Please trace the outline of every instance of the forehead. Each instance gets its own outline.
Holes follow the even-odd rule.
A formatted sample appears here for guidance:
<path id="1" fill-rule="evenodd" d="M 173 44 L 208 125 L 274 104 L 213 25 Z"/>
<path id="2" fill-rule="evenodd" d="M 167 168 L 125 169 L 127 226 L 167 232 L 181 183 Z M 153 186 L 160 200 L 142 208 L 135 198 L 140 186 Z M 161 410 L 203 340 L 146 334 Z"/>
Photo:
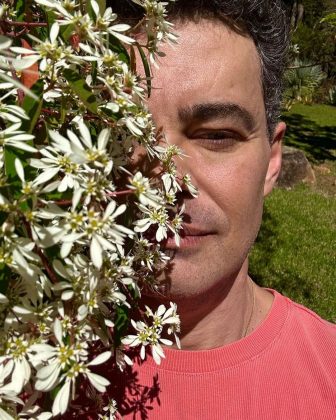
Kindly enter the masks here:
<path id="1" fill-rule="evenodd" d="M 260 60 L 255 46 L 251 38 L 236 33 L 219 21 L 202 19 L 198 22 L 176 22 L 174 31 L 178 36 L 178 44 L 173 46 L 164 43 L 161 48 L 165 56 L 159 59 L 157 68 L 153 66 L 152 96 L 148 102 L 154 117 L 158 110 L 168 112 L 173 104 L 175 109 L 196 103 L 213 102 L 225 102 L 236 103 L 252 110 L 262 118 L 264 113 L 264 106 L 261 79 Z"/>

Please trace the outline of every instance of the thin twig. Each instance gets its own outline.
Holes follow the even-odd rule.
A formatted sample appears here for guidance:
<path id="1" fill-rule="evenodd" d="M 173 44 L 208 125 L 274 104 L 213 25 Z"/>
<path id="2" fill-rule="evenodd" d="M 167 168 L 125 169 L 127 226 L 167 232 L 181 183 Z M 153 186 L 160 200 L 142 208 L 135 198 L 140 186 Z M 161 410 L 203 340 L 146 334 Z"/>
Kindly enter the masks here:
<path id="1" fill-rule="evenodd" d="M 48 260 L 40 248 L 36 246 L 36 249 L 37 253 L 41 259 L 45 269 L 51 281 L 55 284 L 59 282 L 59 281 L 56 274 L 50 265 Z"/>
<path id="2" fill-rule="evenodd" d="M 6 32 L 6 36 L 12 38 L 17 38 L 21 37 L 28 32 L 27 28 L 23 28 L 21 31 L 17 32 L 11 31 L 13 32 Z"/>
<path id="3" fill-rule="evenodd" d="M 21 105 L 24 99 L 24 91 L 22 89 L 18 89 L 18 103 Z M 11 70 L 11 72 L 13 79 L 21 83 L 19 78 L 18 77 L 14 68 L 11 64 L 10 66 Z"/>
<path id="4" fill-rule="evenodd" d="M 129 190 L 116 191 L 116 192 L 107 193 L 106 196 L 113 197 L 128 195 L 134 193 L 135 191 L 131 189 L 127 189 Z M 51 202 L 59 206 L 68 206 L 72 204 L 72 200 L 58 200 L 56 201 Z"/>
<path id="5" fill-rule="evenodd" d="M 115 192 L 107 193 L 107 196 L 113 197 L 115 196 L 119 196 L 131 194 L 135 192 L 134 190 L 130 189 L 126 190 L 118 191 Z"/>
<path id="6" fill-rule="evenodd" d="M 135 25 L 135 26 L 131 28 L 131 31 L 134 32 L 139 28 L 140 28 L 145 21 L 147 19 L 143 18 Z"/>
<path id="7" fill-rule="evenodd" d="M 35 250 L 38 255 L 41 259 L 44 267 L 50 279 L 54 284 L 58 283 L 58 279 L 56 274 L 50 265 L 48 260 L 40 248 L 35 244 Z M 24 217 L 23 218 L 23 223 L 27 231 L 29 238 L 33 241 L 32 233 L 30 225 Z"/>
<path id="8" fill-rule="evenodd" d="M 27 21 L 21 22 L 6 20 L 0 20 L 0 23 L 5 23 L 11 26 L 15 26 L 34 27 L 47 27 L 49 23 L 45 22 L 25 22 Z"/>

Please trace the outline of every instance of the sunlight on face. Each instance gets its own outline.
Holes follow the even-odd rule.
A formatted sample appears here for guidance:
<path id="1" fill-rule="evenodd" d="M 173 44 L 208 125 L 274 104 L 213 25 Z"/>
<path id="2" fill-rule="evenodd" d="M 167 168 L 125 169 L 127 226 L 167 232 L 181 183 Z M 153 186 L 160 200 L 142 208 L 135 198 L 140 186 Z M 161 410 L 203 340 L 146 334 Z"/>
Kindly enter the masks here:
<path id="1" fill-rule="evenodd" d="M 186 216 L 185 236 L 178 250 L 170 240 L 166 247 L 175 251 L 173 263 L 165 278 L 169 287 L 169 293 L 173 298 L 197 296 L 214 289 L 225 280 L 230 281 L 240 271 L 260 226 L 264 193 L 268 193 L 272 189 L 280 161 L 280 147 L 277 141 L 271 147 L 267 135 L 266 120 L 260 76 L 259 59 L 253 41 L 228 30 L 222 23 L 204 20 L 198 23 L 176 24 L 175 31 L 179 36 L 179 43 L 175 48 L 164 44 L 163 49 L 166 55 L 159 63 L 159 68 L 153 68 L 152 94 L 147 102 L 157 127 L 164 131 L 167 141 L 181 147 L 188 157 L 177 163 L 181 173 L 189 172 L 193 182 L 199 189 L 199 199 L 185 198 Z"/>

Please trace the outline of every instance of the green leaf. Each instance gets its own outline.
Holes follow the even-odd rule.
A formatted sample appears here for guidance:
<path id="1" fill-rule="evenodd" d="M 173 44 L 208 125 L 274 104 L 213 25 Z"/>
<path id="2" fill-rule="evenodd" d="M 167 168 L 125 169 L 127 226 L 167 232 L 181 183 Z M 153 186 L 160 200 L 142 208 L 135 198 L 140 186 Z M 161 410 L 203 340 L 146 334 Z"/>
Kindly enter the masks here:
<path id="1" fill-rule="evenodd" d="M 96 16 L 94 12 L 92 7 L 91 2 L 86 2 L 86 11 L 90 18 L 94 21 L 95 21 L 96 17 Z"/>
<path id="2" fill-rule="evenodd" d="M 151 73 L 149 64 L 146 56 L 145 53 L 140 45 L 137 44 L 137 47 L 140 54 L 145 72 L 147 85 L 147 89 L 148 97 L 150 97 L 151 93 Z"/>
<path id="3" fill-rule="evenodd" d="M 90 88 L 85 81 L 80 75 L 79 73 L 71 69 L 65 69 L 63 72 L 64 77 L 68 82 L 73 91 L 78 95 L 81 100 L 85 105 L 89 111 L 95 114 L 97 113 L 98 107 L 95 95 L 92 92 Z"/>
<path id="4" fill-rule="evenodd" d="M 36 123 L 40 115 L 42 106 L 43 82 L 42 80 L 39 80 L 32 86 L 31 91 L 36 95 L 36 99 L 30 96 L 26 96 L 23 102 L 22 107 L 26 112 L 30 120 L 24 120 L 22 124 L 21 128 L 28 133 L 32 133 Z"/>
<path id="5" fill-rule="evenodd" d="M 21 183 L 17 175 L 14 163 L 16 158 L 18 158 L 22 161 L 24 158 L 24 154 L 29 152 L 27 152 L 10 147 L 5 147 L 4 149 L 5 165 L 5 172 L 11 187 L 15 185 L 12 185 L 17 183 L 17 184 L 21 186 Z"/>
<path id="6" fill-rule="evenodd" d="M 4 153 L 5 161 L 5 170 L 7 181 L 10 186 L 10 193 L 13 199 L 18 199 L 22 195 L 21 191 L 22 187 L 22 184 L 16 172 L 15 165 L 14 163 L 16 158 L 19 158 L 23 164 L 26 159 L 25 155 L 30 156 L 31 154 L 22 150 L 15 149 L 10 147 L 5 147 Z"/>
<path id="7" fill-rule="evenodd" d="M 121 337 L 125 335 L 126 330 L 129 324 L 129 310 L 130 309 L 125 306 L 118 306 L 116 309 L 116 314 L 114 323 L 115 339 L 115 345 L 119 345 L 121 341 Z"/>
<path id="8" fill-rule="evenodd" d="M 92 78 L 92 84 L 95 85 L 97 81 L 98 70 L 97 66 L 97 62 L 92 62 L 92 70 L 91 74 Z"/>
<path id="9" fill-rule="evenodd" d="M 63 382 L 59 384 L 56 387 L 49 391 L 50 392 L 45 393 L 48 398 L 48 399 L 50 402 L 54 401 L 58 393 L 64 384 Z"/>
<path id="10" fill-rule="evenodd" d="M 35 127 L 35 131 L 34 129 L 33 133 L 35 136 L 34 145 L 45 145 L 47 141 L 48 137 L 47 127 L 46 125 L 46 121 L 40 121 L 40 123 L 36 126 Z"/>
<path id="11" fill-rule="evenodd" d="M 103 107 L 100 108 L 100 109 L 103 113 L 114 121 L 118 121 L 123 116 L 121 112 L 115 113 L 111 110 L 107 108 Z"/>
<path id="12" fill-rule="evenodd" d="M 321 21 L 321 23 L 326 22 L 334 24 L 336 24 L 336 12 L 332 13 L 331 13 L 324 17 Z"/>
<path id="13" fill-rule="evenodd" d="M 75 25 L 71 24 L 67 25 L 63 25 L 60 28 L 60 34 L 64 41 L 67 42 L 72 34 L 76 32 L 76 30 Z"/>
<path id="14" fill-rule="evenodd" d="M 55 245 L 44 249 L 44 253 L 50 261 L 56 258 L 59 258 L 59 253 L 60 249 L 59 246 Z"/>
<path id="15" fill-rule="evenodd" d="M 91 19 L 96 20 L 96 16 L 94 12 L 92 7 L 91 2 L 86 2 L 86 10 L 89 15 Z M 98 3 L 100 15 L 103 16 L 104 13 L 106 8 L 106 0 L 96 0 L 97 4 Z"/>
<path id="16" fill-rule="evenodd" d="M 46 13 L 46 17 L 48 25 L 48 27 L 49 31 L 54 22 L 56 21 L 57 17 L 54 11 L 52 10 L 48 10 L 44 13 Z"/>
<path id="17" fill-rule="evenodd" d="M 0 264 L 0 293 L 6 295 L 7 290 L 8 288 L 11 275 L 11 270 L 4 264 Z"/>
<path id="18" fill-rule="evenodd" d="M 106 0 L 96 0 L 99 6 L 101 16 L 102 14 L 102 17 L 106 9 Z"/>
<path id="19" fill-rule="evenodd" d="M 119 59 L 124 62 L 128 65 L 130 64 L 130 57 L 127 50 L 126 49 L 121 42 L 121 41 L 112 35 L 110 35 L 109 38 L 109 46 L 112 51 L 118 54 Z"/>
<path id="20" fill-rule="evenodd" d="M 24 0 L 17 0 L 15 5 L 14 9 L 16 12 L 16 21 L 24 21 L 25 16 L 26 4 L 25 5 L 26 1 Z"/>

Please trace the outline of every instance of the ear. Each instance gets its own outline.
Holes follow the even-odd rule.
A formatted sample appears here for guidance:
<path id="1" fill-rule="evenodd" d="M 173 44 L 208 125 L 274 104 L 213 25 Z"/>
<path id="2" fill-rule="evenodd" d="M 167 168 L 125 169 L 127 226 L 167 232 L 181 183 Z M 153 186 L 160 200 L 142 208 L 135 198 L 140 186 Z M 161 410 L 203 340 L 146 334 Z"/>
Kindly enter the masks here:
<path id="1" fill-rule="evenodd" d="M 286 128 L 286 123 L 280 122 L 276 127 L 272 138 L 269 164 L 266 175 L 264 187 L 264 196 L 268 195 L 272 190 L 274 186 L 279 175 L 281 169 L 282 149 L 282 141 L 285 134 Z"/>

